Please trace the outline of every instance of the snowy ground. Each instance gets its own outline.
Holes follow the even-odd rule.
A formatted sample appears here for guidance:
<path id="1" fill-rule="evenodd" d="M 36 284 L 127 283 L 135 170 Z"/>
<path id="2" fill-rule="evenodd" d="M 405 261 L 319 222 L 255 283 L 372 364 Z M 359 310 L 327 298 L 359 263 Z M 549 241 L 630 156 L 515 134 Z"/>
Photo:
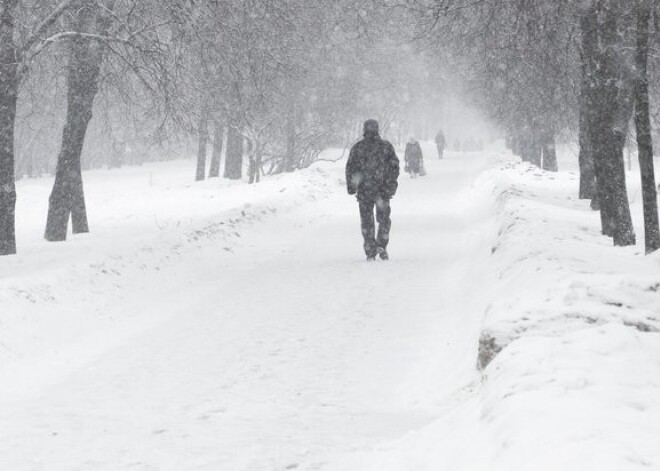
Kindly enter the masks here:
<path id="1" fill-rule="evenodd" d="M 613 248 L 610 240 L 599 235 L 599 215 L 588 209 L 588 202 L 576 200 L 578 177 L 565 153 L 562 172 L 554 175 L 517 162 L 504 154 L 495 158 L 495 168 L 484 173 L 475 185 L 493 187 L 498 225 L 497 237 L 493 240 L 491 254 L 484 268 L 496 275 L 481 294 L 489 300 L 485 311 L 480 346 L 481 360 L 485 367 L 480 383 L 467 395 L 447 402 L 447 408 L 431 424 L 364 454 L 361 469 L 385 471 L 394 470 L 613 470 L 660 469 L 660 254 L 644 257 L 642 240 L 637 247 Z M 638 172 L 630 173 L 629 190 L 638 235 L 643 234 Z"/>
<path id="2" fill-rule="evenodd" d="M 364 263 L 355 201 L 345 194 L 341 162 L 273 178 L 255 186 L 212 181 L 192 185 L 192 163 L 176 162 L 85 175 L 92 233 L 57 245 L 41 241 L 49 180 L 22 181 L 19 188 L 19 256 L 2 260 L 0 273 L 0 470 L 29 470 L 523 470 L 660 469 L 660 281 L 658 256 L 644 258 L 639 248 L 613 249 L 597 232 L 597 216 L 574 198 L 576 177 L 568 171 L 552 176 L 515 163 L 501 151 L 449 155 L 443 162 L 433 158 L 432 146 L 424 145 L 428 176 L 414 181 L 403 176 L 393 207 L 391 262 Z M 482 373 L 475 368 L 480 344 L 502 349 Z"/>

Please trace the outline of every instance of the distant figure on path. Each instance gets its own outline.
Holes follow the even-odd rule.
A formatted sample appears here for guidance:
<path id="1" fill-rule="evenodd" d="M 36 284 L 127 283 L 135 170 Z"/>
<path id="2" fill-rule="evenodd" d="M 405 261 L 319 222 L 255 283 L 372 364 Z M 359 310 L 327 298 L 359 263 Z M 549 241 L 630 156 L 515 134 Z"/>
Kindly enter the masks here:
<path id="1" fill-rule="evenodd" d="M 425 168 L 424 165 L 424 159 L 421 146 L 419 142 L 420 141 L 416 141 L 415 144 L 420 160 L 420 167 L 419 176 L 425 176 L 426 174 Z"/>
<path id="2" fill-rule="evenodd" d="M 391 213 L 390 200 L 395 194 L 398 186 L 399 166 L 399 161 L 393 146 L 379 136 L 379 126 L 376 120 L 371 119 L 365 121 L 363 130 L 364 138 L 355 144 L 351 149 L 346 168 L 346 176 L 347 190 L 350 195 L 356 194 L 359 205 L 362 233 L 364 240 L 364 250 L 368 261 L 373 261 L 378 254 L 382 260 L 388 260 L 387 246 L 389 241 L 389 234 L 391 226 Z M 376 236 L 374 217 L 374 207 L 376 211 L 376 219 L 378 223 L 378 231 Z"/>
<path id="3" fill-rule="evenodd" d="M 423 157 L 420 144 L 415 139 L 411 137 L 405 148 L 404 160 L 405 164 L 404 169 L 412 178 L 423 175 Z"/>
<path id="4" fill-rule="evenodd" d="M 447 144 L 446 141 L 444 134 L 442 130 L 439 130 L 435 137 L 435 140 L 437 148 L 439 158 L 441 159 L 443 158 L 443 154 Z"/>

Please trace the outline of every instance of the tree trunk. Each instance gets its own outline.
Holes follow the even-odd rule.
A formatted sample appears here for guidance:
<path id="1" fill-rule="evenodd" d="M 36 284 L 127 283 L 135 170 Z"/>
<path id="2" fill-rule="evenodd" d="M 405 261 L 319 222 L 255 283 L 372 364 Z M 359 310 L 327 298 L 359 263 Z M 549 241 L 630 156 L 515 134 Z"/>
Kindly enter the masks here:
<path id="1" fill-rule="evenodd" d="M 584 44 L 588 41 L 593 41 L 593 25 L 586 23 L 587 19 L 583 19 L 581 24 L 583 37 L 583 46 L 580 52 L 581 66 L 581 78 L 579 102 L 579 157 L 578 155 L 580 173 L 579 194 L 579 199 L 590 199 L 592 209 L 596 210 L 599 208 L 597 199 L 596 178 L 593 155 L 593 150 L 591 144 L 591 132 L 589 128 L 594 119 L 592 115 L 593 111 L 593 104 L 590 94 L 591 93 L 590 86 L 591 80 L 589 63 L 587 61 L 592 60 L 587 54 L 593 55 L 593 44 Z"/>
<path id="2" fill-rule="evenodd" d="M 649 41 L 649 26 L 652 6 L 650 0 L 640 0 L 637 4 L 637 44 L 635 61 L 637 76 L 635 82 L 635 120 L 642 188 L 645 238 L 645 252 L 649 254 L 660 248 L 660 231 L 658 217 L 657 192 L 655 180 L 649 104 L 648 61 Z"/>
<path id="3" fill-rule="evenodd" d="M 623 157 L 623 142 L 625 137 L 620 129 L 615 128 L 616 121 L 624 115 L 626 103 L 620 103 L 621 97 L 617 90 L 616 55 L 621 45 L 617 30 L 617 13 L 609 1 L 591 7 L 586 16 L 588 42 L 583 47 L 589 69 L 591 90 L 589 104 L 594 112 L 588 114 L 594 119 L 588 126 L 593 153 L 603 234 L 613 237 L 616 246 L 633 245 L 635 241 L 627 195 Z"/>
<path id="4" fill-rule="evenodd" d="M 611 172 L 613 183 L 614 206 L 615 210 L 615 220 L 614 245 L 621 246 L 636 245 L 636 239 L 630 211 L 629 199 L 627 192 L 625 164 L 623 153 L 626 135 L 615 133 L 615 152 L 612 157 L 612 161 L 608 163 L 608 173 Z"/>
<path id="5" fill-rule="evenodd" d="M 534 127 L 530 130 L 528 147 L 529 145 L 528 161 L 532 164 L 540 168 L 542 167 L 542 153 L 543 149 L 540 136 L 540 133 L 536 127 Z"/>
<path id="6" fill-rule="evenodd" d="M 513 154 L 517 156 L 521 156 L 520 141 L 520 136 L 519 132 L 514 133 L 516 134 L 512 134 L 511 141 L 511 150 Z"/>
<path id="7" fill-rule="evenodd" d="M 523 162 L 530 162 L 533 154 L 531 137 L 529 129 L 525 128 L 519 134 L 518 144 L 518 148 L 519 154 Z"/>
<path id="8" fill-rule="evenodd" d="M 285 168 L 287 172 L 292 172 L 295 168 L 295 102 L 290 98 L 289 107 L 286 118 L 286 163 Z"/>
<path id="9" fill-rule="evenodd" d="M 0 255 L 16 254 L 15 225 L 15 210 L 16 200 L 14 143 L 17 100 L 19 78 L 17 73 L 16 52 L 14 41 L 14 19 L 16 0 L 5 0 L 1 3 L 0 20 Z"/>
<path id="10" fill-rule="evenodd" d="M 45 234 L 45 238 L 50 241 L 62 241 L 66 239 L 68 221 L 71 214 L 73 233 L 89 232 L 81 171 L 81 155 L 88 126 L 93 114 L 93 103 L 98 90 L 98 82 L 104 49 L 101 43 L 78 37 L 70 40 L 69 47 L 69 63 L 67 69 L 67 110 L 61 148 L 57 164 L 55 182 L 49 200 L 49 207 Z M 85 4 L 77 12 L 75 19 L 75 31 L 88 32 L 90 25 L 94 24 L 92 32 L 104 34 L 108 31 L 110 21 L 106 14 L 99 14 L 95 12 L 107 12 L 112 9 L 112 2 L 108 2 L 107 9 L 97 10 L 92 4 Z"/>
<path id="11" fill-rule="evenodd" d="M 243 154 L 243 139 L 236 129 L 230 126 L 228 133 L 227 149 L 225 162 L 224 177 L 230 179 L 239 180 L 242 176 Z"/>
<path id="12" fill-rule="evenodd" d="M 209 110 L 205 103 L 202 103 L 200 111 L 200 116 L 198 126 L 198 149 L 195 181 L 201 181 L 205 179 L 206 171 L 206 164 L 207 144 L 209 136 L 208 129 Z"/>
<path id="13" fill-rule="evenodd" d="M 554 132 L 547 130 L 542 133 L 541 141 L 543 157 L 543 163 L 542 168 L 547 171 L 556 172 L 558 171 L 558 166 L 556 153 L 555 138 Z"/>
<path id="14" fill-rule="evenodd" d="M 609 166 L 612 170 L 615 208 L 615 223 L 614 246 L 636 245 L 636 237 L 632 221 L 626 181 L 626 167 L 624 154 L 625 146 L 634 109 L 634 80 L 628 58 L 628 52 L 623 52 L 626 47 L 623 42 L 633 38 L 625 37 L 631 33 L 630 27 L 620 31 L 617 27 L 617 23 L 622 14 L 620 10 L 621 3 L 610 0 L 608 14 L 612 17 L 613 29 L 611 34 L 612 40 L 610 49 L 614 56 L 615 70 L 614 88 L 616 92 L 614 106 L 614 124 L 613 129 L 616 145 L 615 150 L 616 154 Z"/>
<path id="15" fill-rule="evenodd" d="M 209 172 L 209 178 L 219 177 L 222 150 L 223 144 L 224 132 L 224 128 L 222 124 L 218 121 L 214 121 L 214 130 L 213 147 L 210 167 Z"/>
<path id="16" fill-rule="evenodd" d="M 259 184 L 260 180 L 262 169 L 262 145 L 258 140 L 255 144 L 255 182 Z"/>
<path id="17" fill-rule="evenodd" d="M 597 72 L 599 65 L 597 20 L 598 12 L 593 5 L 581 19 L 581 35 L 582 39 L 581 56 L 584 82 L 582 90 L 584 91 L 583 100 L 584 111 L 581 115 L 581 119 L 586 120 L 581 128 L 584 132 L 587 143 L 583 148 L 589 153 L 584 156 L 588 160 L 585 165 L 591 164 L 594 176 L 592 192 L 591 209 L 600 211 L 601 230 L 604 235 L 612 236 L 614 224 L 610 205 L 602 200 L 604 191 L 604 177 L 601 177 L 602 167 L 601 160 L 596 159 L 596 147 L 593 143 L 600 142 L 598 135 L 599 100 L 603 98 L 597 96 L 596 92 L 598 81 Z"/>
<path id="18" fill-rule="evenodd" d="M 594 166 L 596 175 L 597 189 L 601 216 L 602 234 L 614 237 L 614 207 L 611 171 L 607 171 L 606 165 L 614 159 L 616 141 L 612 129 L 614 124 L 613 111 L 615 91 L 608 87 L 607 82 L 613 80 L 613 64 L 607 60 L 607 55 L 597 50 L 593 50 L 595 66 L 592 71 L 593 81 L 592 101 L 593 111 L 592 116 L 594 121 L 589 125 L 591 144 L 594 155 Z M 598 48 L 598 12 L 595 10 L 593 21 L 595 36 L 594 48 Z"/>
<path id="19" fill-rule="evenodd" d="M 596 196 L 596 189 L 595 172 L 589 131 L 588 127 L 593 118 L 587 115 L 590 111 L 587 97 L 588 89 L 584 75 L 587 73 L 583 71 L 583 81 L 580 98 L 579 113 L 579 157 L 578 155 L 580 173 L 579 194 L 579 199 L 594 199 Z"/>
<path id="20" fill-rule="evenodd" d="M 246 148 L 246 152 L 248 159 L 248 172 L 249 184 L 255 183 L 256 179 L 256 162 L 255 149 L 251 140 L 247 140 Z"/>

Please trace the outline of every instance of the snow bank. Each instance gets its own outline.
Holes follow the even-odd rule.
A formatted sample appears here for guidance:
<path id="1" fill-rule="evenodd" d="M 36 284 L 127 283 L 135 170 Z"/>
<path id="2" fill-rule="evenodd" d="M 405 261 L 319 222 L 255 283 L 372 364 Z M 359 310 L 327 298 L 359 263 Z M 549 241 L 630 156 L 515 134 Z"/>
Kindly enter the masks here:
<path id="1" fill-rule="evenodd" d="M 491 257 L 498 268 L 497 297 L 488 308 L 480 344 L 479 363 L 485 374 L 482 419 L 506 434 L 500 439 L 508 457 L 519 455 L 534 447 L 533 463 L 524 464 L 528 469 L 627 469 L 660 467 L 660 253 L 644 258 L 641 247 L 613 248 L 610 239 L 599 234 L 599 215 L 575 197 L 578 182 L 575 174 L 563 173 L 552 175 L 522 164 L 508 163 L 502 169 L 506 189 L 501 192 L 501 229 Z M 635 204 L 636 224 L 640 232 L 639 204 Z M 631 193 L 638 191 L 633 183 Z"/>
<path id="2" fill-rule="evenodd" d="M 493 158 L 449 154 L 444 161 L 428 159 L 428 177 L 403 181 L 395 202 L 396 230 L 390 263 L 365 264 L 361 258 L 354 203 L 344 195 L 340 163 L 271 178 L 256 186 L 214 180 L 193 185 L 191 161 L 86 174 L 92 232 L 58 245 L 40 239 L 50 181 L 40 179 L 19 183 L 19 256 L 4 258 L 0 270 L 0 395 L 6 450 L 22 449 L 8 460 L 36 454 L 51 469 L 74 469 L 52 463 L 88 463 L 88 446 L 114 470 L 130 462 L 169 463 L 157 469 L 179 469 L 190 456 L 203 461 L 196 469 L 220 469 L 207 463 L 232 463 L 228 469 L 286 469 L 454 470 L 465 471 L 660 469 L 660 254 L 644 257 L 642 246 L 616 249 L 599 232 L 599 217 L 577 198 L 577 174 L 549 174 L 517 162 L 501 152 Z M 630 185 L 636 227 L 640 230 L 641 200 L 633 178 Z M 197 447 L 169 437 L 166 429 L 195 437 Z M 75 447 L 64 451 L 55 433 L 64 430 Z M 254 303 L 246 287 L 255 285 L 267 303 Z M 230 304 L 223 316 L 215 310 L 217 299 Z M 104 419 L 113 418 L 109 435 Z M 268 243 L 280 236 L 287 244 Z"/>
<path id="3" fill-rule="evenodd" d="M 645 258 L 642 247 L 612 248 L 611 240 L 600 235 L 598 214 L 590 210 L 587 201 L 577 200 L 578 175 L 574 172 L 547 173 L 502 154 L 496 168 L 483 174 L 477 185 L 491 190 L 495 200 L 500 229 L 492 247 L 492 255 L 484 268 L 492 273 L 492 285 L 475 286 L 475 290 L 491 299 L 486 310 L 476 364 L 482 371 L 482 382 L 460 390 L 433 424 L 382 447 L 364 461 L 360 469 L 397 470 L 609 470 L 660 469 L 660 253 Z M 637 175 L 631 175 L 630 189 L 637 232 L 642 232 Z"/>
<path id="4" fill-rule="evenodd" d="M 19 244 L 19 255 L 3 258 L 0 273 L 0 398 L 22 397 L 37 388 L 38 383 L 53 381 L 129 337 L 165 320 L 164 315 L 145 303 L 143 308 L 126 313 L 121 310 L 122 301 L 148 292 L 156 298 L 169 289 L 178 289 L 171 275 L 158 277 L 160 272 L 191 253 L 213 244 L 219 252 L 230 256 L 244 245 L 243 234 L 246 228 L 307 203 L 326 197 L 335 177 L 323 163 L 303 171 L 271 177 L 256 185 L 217 179 L 193 183 L 193 163 L 182 160 L 113 170 L 97 170 L 84 173 L 91 233 L 72 236 L 65 243 L 48 243 L 42 237 L 52 178 L 25 180 L 18 183 L 17 232 Z M 331 159 L 340 151 L 330 150 L 326 158 Z"/>

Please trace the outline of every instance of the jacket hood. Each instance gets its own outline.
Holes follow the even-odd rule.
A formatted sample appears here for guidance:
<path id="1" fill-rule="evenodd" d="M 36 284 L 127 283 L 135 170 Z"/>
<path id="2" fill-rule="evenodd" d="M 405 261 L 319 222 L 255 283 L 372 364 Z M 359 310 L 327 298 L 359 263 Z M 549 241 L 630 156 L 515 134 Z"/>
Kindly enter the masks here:
<path id="1" fill-rule="evenodd" d="M 363 133 L 365 137 L 375 137 L 379 135 L 379 126 L 378 122 L 374 119 L 369 119 L 364 122 L 363 129 Z"/>

